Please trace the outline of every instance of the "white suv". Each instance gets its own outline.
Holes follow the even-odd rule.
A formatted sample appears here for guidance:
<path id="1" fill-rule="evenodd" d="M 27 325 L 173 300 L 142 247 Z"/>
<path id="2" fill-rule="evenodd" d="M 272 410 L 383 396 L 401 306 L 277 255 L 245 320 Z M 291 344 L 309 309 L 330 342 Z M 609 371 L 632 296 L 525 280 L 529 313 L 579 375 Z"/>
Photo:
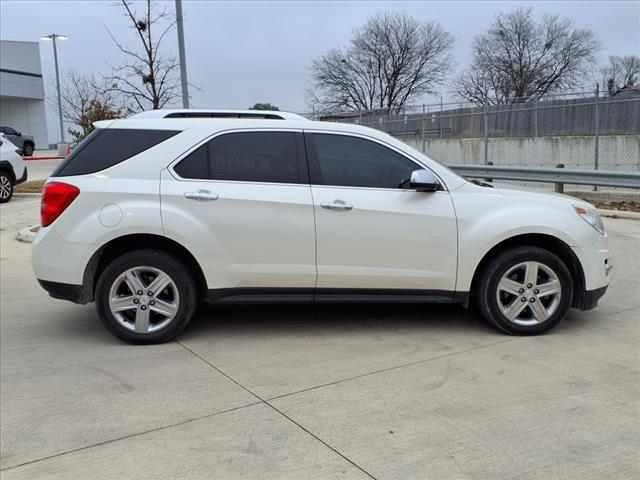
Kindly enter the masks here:
<path id="1" fill-rule="evenodd" d="M 405 144 L 381 132 L 361 126 L 285 119 L 134 118 L 96 123 L 96 130 L 62 163 L 45 185 L 42 202 L 42 226 L 33 244 L 33 267 L 40 284 L 54 297 L 81 303 L 95 301 L 102 322 L 115 336 L 132 343 L 158 343 L 174 338 L 190 321 L 199 300 L 222 303 L 305 302 L 456 302 L 467 305 L 473 295 L 487 320 L 509 334 L 540 334 L 558 323 L 570 307 L 592 309 L 608 287 L 610 267 L 606 233 L 594 208 L 586 202 L 565 196 L 494 188 L 471 183 Z"/>
<path id="2" fill-rule="evenodd" d="M 21 155 L 22 151 L 16 146 L 6 137 L 0 132 L 0 203 L 5 203 L 10 201 L 13 195 L 13 190 L 15 185 L 25 182 L 27 179 L 27 168 Z"/>

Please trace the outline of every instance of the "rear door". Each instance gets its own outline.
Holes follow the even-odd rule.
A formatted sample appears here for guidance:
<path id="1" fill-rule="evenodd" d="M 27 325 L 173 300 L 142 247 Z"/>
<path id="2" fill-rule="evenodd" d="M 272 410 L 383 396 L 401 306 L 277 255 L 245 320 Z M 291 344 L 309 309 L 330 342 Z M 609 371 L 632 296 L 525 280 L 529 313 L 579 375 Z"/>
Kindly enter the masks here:
<path id="1" fill-rule="evenodd" d="M 344 289 L 421 290 L 425 293 L 442 294 L 454 291 L 457 262 L 457 224 L 452 202 L 448 191 L 424 192 L 400 188 L 401 182 L 410 178 L 411 172 L 424 167 L 396 150 L 374 139 L 346 134 L 311 132 L 305 134 L 310 169 L 317 235 L 318 295 L 325 289 Z"/>
<path id="2" fill-rule="evenodd" d="M 223 132 L 193 149 L 163 173 L 161 183 L 162 221 L 167 235 L 177 239 L 190 249 L 203 268 L 209 289 L 224 295 L 226 289 L 252 289 L 247 293 L 274 293 L 273 288 L 297 288 L 300 293 L 307 292 L 310 300 L 316 280 L 314 216 L 302 135 L 300 131 L 281 129 Z"/>

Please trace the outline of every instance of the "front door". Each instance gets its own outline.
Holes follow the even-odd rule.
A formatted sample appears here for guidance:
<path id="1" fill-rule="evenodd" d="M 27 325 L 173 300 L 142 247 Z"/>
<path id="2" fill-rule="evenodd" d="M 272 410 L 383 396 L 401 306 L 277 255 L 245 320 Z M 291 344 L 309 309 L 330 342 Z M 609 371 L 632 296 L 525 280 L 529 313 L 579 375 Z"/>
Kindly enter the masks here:
<path id="1" fill-rule="evenodd" d="M 455 214 L 449 193 L 445 190 L 428 193 L 401 188 L 401 183 L 409 178 L 413 170 L 424 168 L 398 151 L 371 139 L 344 134 L 306 133 L 305 137 L 310 169 L 317 238 L 317 293 L 322 293 L 322 289 L 415 289 L 437 293 L 454 291 L 457 265 L 457 230 Z"/>

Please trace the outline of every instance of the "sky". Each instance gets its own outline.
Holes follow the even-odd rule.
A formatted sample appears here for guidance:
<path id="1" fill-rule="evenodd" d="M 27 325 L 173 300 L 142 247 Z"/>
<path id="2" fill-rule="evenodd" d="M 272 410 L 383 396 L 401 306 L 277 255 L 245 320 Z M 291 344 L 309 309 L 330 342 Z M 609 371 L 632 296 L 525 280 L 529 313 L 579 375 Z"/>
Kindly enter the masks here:
<path id="1" fill-rule="evenodd" d="M 571 19 L 576 26 L 594 29 L 601 43 L 600 55 L 603 60 L 609 55 L 640 54 L 640 1 L 450 1 L 376 2 L 368 1 L 334 2 L 183 0 L 186 53 L 189 82 L 199 88 L 190 88 L 192 106 L 203 108 L 246 108 L 257 102 L 270 102 L 284 109 L 301 112 L 308 111 L 306 92 L 310 85 L 309 73 L 312 59 L 337 46 L 346 46 L 353 31 L 377 11 L 403 11 L 419 20 L 430 20 L 438 23 L 455 37 L 453 76 L 469 63 L 473 37 L 486 31 L 496 14 L 523 6 L 532 8 L 535 15 L 556 14 Z M 111 65 L 120 64 L 122 56 L 107 32 L 105 25 L 118 40 L 129 46 L 137 47 L 133 31 L 114 0 L 0 0 L 0 38 L 4 40 L 38 41 L 42 35 L 54 32 L 68 35 L 70 39 L 58 45 L 60 71 L 74 70 L 88 74 L 108 73 Z M 46 94 L 54 94 L 54 65 L 51 42 L 39 42 Z M 177 55 L 177 35 L 174 31 L 165 39 L 166 52 Z M 57 130 L 55 113 L 48 111 L 48 130 L 53 142 Z M 444 84 L 441 93 L 445 99 L 453 99 L 451 82 Z M 175 0 L 160 1 L 173 10 Z M 437 97 L 421 99 L 426 102 L 437 102 Z"/>

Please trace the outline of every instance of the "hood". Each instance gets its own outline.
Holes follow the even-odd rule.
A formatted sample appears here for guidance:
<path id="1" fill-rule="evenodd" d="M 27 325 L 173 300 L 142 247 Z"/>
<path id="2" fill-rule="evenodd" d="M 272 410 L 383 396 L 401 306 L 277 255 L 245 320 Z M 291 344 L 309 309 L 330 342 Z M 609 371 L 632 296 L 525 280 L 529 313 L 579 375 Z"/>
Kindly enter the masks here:
<path id="1" fill-rule="evenodd" d="M 470 182 L 467 182 L 461 190 L 472 190 L 478 193 L 480 192 L 490 195 L 497 195 L 512 198 L 514 201 L 519 200 L 523 200 L 549 204 L 549 203 L 558 205 L 565 204 L 582 205 L 580 206 L 595 208 L 589 203 L 579 198 L 553 192 L 549 191 L 542 191 L 539 189 L 507 184 L 495 183 L 490 184 L 493 188 L 476 185 Z"/>

